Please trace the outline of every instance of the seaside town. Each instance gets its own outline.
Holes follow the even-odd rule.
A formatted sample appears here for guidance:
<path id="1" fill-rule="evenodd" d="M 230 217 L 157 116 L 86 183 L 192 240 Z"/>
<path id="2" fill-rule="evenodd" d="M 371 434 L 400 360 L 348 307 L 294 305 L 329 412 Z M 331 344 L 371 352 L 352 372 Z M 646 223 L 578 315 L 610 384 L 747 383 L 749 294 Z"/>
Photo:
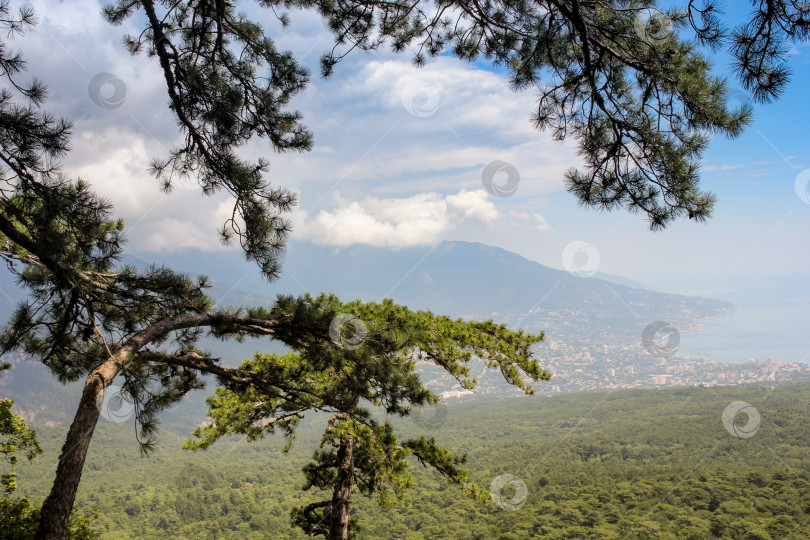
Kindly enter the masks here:
<path id="1" fill-rule="evenodd" d="M 752 358 L 742 362 L 718 362 L 705 357 L 691 357 L 674 352 L 670 354 L 652 354 L 640 344 L 631 346 L 615 346 L 550 342 L 543 347 L 541 366 L 552 374 L 551 381 L 540 381 L 534 385 L 537 395 L 547 395 L 583 391 L 641 388 L 699 386 L 719 386 L 784 381 L 810 378 L 810 365 L 796 362 L 782 362 Z M 497 371 L 484 368 L 479 362 L 472 370 L 471 375 L 478 378 L 479 386 L 473 391 L 463 389 L 448 376 L 428 377 L 430 388 L 444 399 L 462 399 L 480 396 L 498 396 L 517 395 L 519 391 L 505 383 Z M 427 363 L 421 362 L 422 366 L 427 368 Z"/>

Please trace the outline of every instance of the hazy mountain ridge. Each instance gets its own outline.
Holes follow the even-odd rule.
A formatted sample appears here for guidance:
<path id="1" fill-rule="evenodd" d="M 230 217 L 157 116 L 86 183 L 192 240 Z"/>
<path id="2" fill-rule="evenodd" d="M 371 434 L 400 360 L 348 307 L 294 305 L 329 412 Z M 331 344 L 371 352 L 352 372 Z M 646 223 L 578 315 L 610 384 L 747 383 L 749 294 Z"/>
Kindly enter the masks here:
<path id="1" fill-rule="evenodd" d="M 257 275 L 235 275 L 229 265 L 199 265 L 211 270 L 212 286 L 208 294 L 221 305 L 270 305 L 275 294 L 332 292 L 344 299 L 360 298 L 365 301 L 378 301 L 389 297 L 413 309 L 423 309 L 458 317 L 484 319 L 490 318 L 534 331 L 544 330 L 548 336 L 560 340 L 618 339 L 618 334 L 631 333 L 638 341 L 645 326 L 654 320 L 664 320 L 681 330 L 694 329 L 701 320 L 725 314 L 734 308 L 733 304 L 720 300 L 664 293 L 632 286 L 635 282 L 616 276 L 582 278 L 541 264 L 500 248 L 469 242 L 443 242 L 432 248 L 407 248 L 396 251 L 368 246 L 353 246 L 339 249 L 297 243 L 289 250 L 280 279 L 270 286 Z M 126 263 L 147 266 L 143 261 L 128 256 Z"/>
<path id="2" fill-rule="evenodd" d="M 303 254 L 301 249 L 291 252 L 278 288 L 295 290 L 294 281 L 315 289 L 332 291 L 345 298 L 356 297 L 366 300 L 378 300 L 389 297 L 414 309 L 429 309 L 435 312 L 467 318 L 490 318 L 534 331 L 544 330 L 548 336 L 561 340 L 601 340 L 629 332 L 638 341 L 645 326 L 654 320 L 664 320 L 683 330 L 694 327 L 699 320 L 724 314 L 733 309 L 732 303 L 714 299 L 691 297 L 640 289 L 594 277 L 582 278 L 562 270 L 554 269 L 499 248 L 468 242 L 443 242 L 432 249 L 412 248 L 392 252 L 386 249 L 358 246 L 337 250 L 308 245 Z M 300 264 L 304 255 L 308 264 Z"/>
<path id="3" fill-rule="evenodd" d="M 430 250 L 415 248 L 397 251 L 363 246 L 337 250 L 310 245 L 295 245 L 287 258 L 281 279 L 272 286 L 276 293 L 301 294 L 302 283 L 312 290 L 334 292 L 343 299 L 358 298 L 374 302 L 389 297 L 414 309 L 424 309 L 459 317 L 485 319 L 490 318 L 532 331 L 544 330 L 549 341 L 597 342 L 638 348 L 644 326 L 655 320 L 665 320 L 681 329 L 693 328 L 702 318 L 716 316 L 733 308 L 729 303 L 711 299 L 706 300 L 630 287 L 596 278 L 582 278 L 539 264 L 502 249 L 468 242 L 445 242 Z M 42 365 L 12 356 L 15 368 L 0 377 L 0 388 L 4 394 L 15 399 L 17 408 L 27 419 L 46 424 L 63 424 L 69 421 L 75 408 L 80 382 L 65 386 L 58 383 Z M 256 276 L 236 276 L 225 266 L 212 265 L 210 294 L 218 306 L 241 305 L 271 305 L 267 284 L 257 285 Z M 283 345 L 265 340 L 248 340 L 242 343 L 205 340 L 200 345 L 228 364 L 235 364 L 260 349 L 265 352 L 283 352 Z M 202 398 L 211 390 L 203 390 L 166 415 L 169 425 L 184 424 L 192 417 L 200 418 L 203 410 Z M 474 365 L 474 375 L 479 375 L 491 394 L 512 393 L 514 389 L 504 384 L 499 374 Z M 455 382 L 434 369 L 423 369 L 424 375 L 436 391 L 448 391 Z M 8 273 L 0 275 L 0 286 L 15 301 L 22 297 Z M 141 268 L 150 264 L 133 256 L 123 256 L 121 263 Z M 7 302 L 0 306 L 0 314 L 6 321 L 15 303 Z M 207 264 L 194 265 L 208 270 Z"/>

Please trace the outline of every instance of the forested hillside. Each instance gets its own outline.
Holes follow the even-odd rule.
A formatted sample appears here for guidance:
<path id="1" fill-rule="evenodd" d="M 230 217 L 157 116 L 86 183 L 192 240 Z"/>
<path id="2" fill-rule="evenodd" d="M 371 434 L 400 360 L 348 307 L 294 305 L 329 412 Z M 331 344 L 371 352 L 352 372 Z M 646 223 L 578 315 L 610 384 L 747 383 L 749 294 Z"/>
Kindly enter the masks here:
<path id="1" fill-rule="evenodd" d="M 459 538 L 731 538 L 735 539 L 806 538 L 810 525 L 810 436 L 806 423 L 810 401 L 810 383 L 776 386 L 623 391 L 460 403 L 398 421 L 398 429 L 435 435 L 438 442 L 467 453 L 471 478 L 494 494 L 491 504 L 476 503 L 415 463 L 416 485 L 410 493 L 410 505 L 382 509 L 357 494 L 352 508 L 361 525 L 360 538 L 454 539 Z M 131 425 L 101 424 L 94 438 L 77 500 L 80 512 L 98 508 L 97 528 L 105 539 L 132 538 L 305 538 L 301 532 L 289 526 L 289 510 L 316 499 L 319 494 L 302 491 L 303 477 L 300 470 L 316 448 L 325 418 L 307 418 L 291 451 L 284 455 L 280 438 L 253 443 L 238 440 L 224 441 L 206 452 L 193 453 L 179 449 L 184 438 L 164 432 L 153 455 L 140 458 Z M 20 493 L 41 501 L 49 486 L 64 429 L 36 425 L 45 453 L 37 462 L 18 466 Z M 724 410 L 733 402 L 748 402 L 760 417 L 738 413 L 734 425 L 723 422 Z"/>

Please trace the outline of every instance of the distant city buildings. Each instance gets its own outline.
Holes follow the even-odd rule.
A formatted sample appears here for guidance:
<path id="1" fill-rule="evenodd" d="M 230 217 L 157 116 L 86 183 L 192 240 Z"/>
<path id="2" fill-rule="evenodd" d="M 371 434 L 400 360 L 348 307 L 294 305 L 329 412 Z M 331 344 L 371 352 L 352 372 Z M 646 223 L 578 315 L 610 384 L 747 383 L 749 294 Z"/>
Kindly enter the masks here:
<path id="1" fill-rule="evenodd" d="M 465 397 L 463 396 L 473 395 L 472 391 L 464 389 L 465 390 L 454 390 L 442 392 L 439 396 L 444 400 Z"/>
<path id="2" fill-rule="evenodd" d="M 754 359 L 738 363 L 717 362 L 708 359 L 683 356 L 655 356 L 641 346 L 578 344 L 551 341 L 545 344 L 536 356 L 541 366 L 552 374 L 552 381 L 540 381 L 534 385 L 537 394 L 546 395 L 581 391 L 651 387 L 707 386 L 734 385 L 810 378 L 810 366 L 805 364 Z M 481 395 L 502 396 L 520 394 L 520 390 L 506 383 L 497 370 L 487 370 L 479 378 L 479 386 L 473 391 L 462 389 L 450 375 L 431 373 L 434 377 L 426 376 L 426 385 L 445 399 L 463 399 Z"/>

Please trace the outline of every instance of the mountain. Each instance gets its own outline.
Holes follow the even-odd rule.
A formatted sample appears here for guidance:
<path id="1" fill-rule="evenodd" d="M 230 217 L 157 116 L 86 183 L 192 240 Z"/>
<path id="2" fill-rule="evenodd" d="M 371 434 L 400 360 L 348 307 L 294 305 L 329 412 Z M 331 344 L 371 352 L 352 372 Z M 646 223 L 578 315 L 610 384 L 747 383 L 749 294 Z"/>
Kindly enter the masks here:
<path id="1" fill-rule="evenodd" d="M 622 276 L 601 272 L 597 272 L 594 277 L 601 279 L 605 281 L 622 285 L 632 288 L 643 289 L 649 289 L 649 287 L 644 284 L 634 280 Z"/>
<path id="2" fill-rule="evenodd" d="M 582 278 L 565 271 L 551 268 L 500 248 L 469 242 L 443 242 L 432 248 L 409 248 L 398 250 L 366 246 L 354 246 L 339 249 L 306 243 L 293 243 L 288 251 L 281 278 L 272 284 L 263 281 L 253 266 L 236 258 L 193 252 L 166 254 L 155 260 L 178 269 L 205 268 L 214 283 L 209 295 L 222 305 L 267 305 L 275 295 L 332 292 L 344 299 L 358 298 L 367 301 L 378 301 L 388 297 L 413 309 L 424 309 L 457 317 L 494 320 L 533 331 L 545 331 L 548 338 L 559 341 L 595 342 L 614 345 L 640 341 L 645 327 L 655 321 L 664 321 L 683 332 L 701 327 L 700 321 L 727 313 L 734 307 L 726 301 L 657 292 L 642 288 L 635 282 L 616 276 Z M 134 258 L 127 261 L 141 266 L 147 264 Z"/>
<path id="3" fill-rule="evenodd" d="M 443 242 L 432 249 L 410 248 L 393 252 L 383 248 L 356 246 L 337 250 L 308 244 L 296 245 L 285 262 L 284 273 L 276 287 L 281 290 L 300 293 L 303 285 L 311 291 L 331 291 L 342 297 L 378 301 L 387 296 L 414 309 L 429 309 L 435 312 L 467 318 L 491 318 L 534 331 L 543 330 L 553 339 L 586 341 L 611 339 L 625 341 L 628 334 L 639 340 L 645 326 L 656 320 L 663 320 L 682 330 L 691 329 L 701 320 L 727 313 L 734 305 L 719 300 L 662 293 L 625 285 L 597 277 L 582 278 L 565 271 L 551 268 L 500 248 L 470 242 Z"/>
<path id="4" fill-rule="evenodd" d="M 343 299 L 359 298 L 370 302 L 389 297 L 414 309 L 425 309 L 457 317 L 491 319 L 535 332 L 545 330 L 548 341 L 605 344 L 615 348 L 639 347 L 644 328 L 653 321 L 663 320 L 683 331 L 698 326 L 701 320 L 728 312 L 734 306 L 723 301 L 662 293 L 628 286 L 596 277 L 584 278 L 534 262 L 500 248 L 466 242 L 443 242 L 432 249 L 412 248 L 396 251 L 365 246 L 337 249 L 297 243 L 290 248 L 281 279 L 271 285 L 261 281 L 254 267 L 237 259 L 235 254 L 209 256 L 199 253 L 169 254 L 153 261 L 167 264 L 179 270 L 206 268 L 213 282 L 209 294 L 220 305 L 270 305 L 276 293 L 333 292 Z M 73 403 L 79 386 L 64 387 L 57 383 L 42 365 L 14 356 L 15 368 L 0 378 L 0 392 L 16 400 L 17 406 L 27 417 L 41 423 L 65 423 L 74 410 L 59 403 Z M 282 352 L 284 347 L 266 340 L 250 340 L 240 343 L 205 340 L 201 345 L 230 365 L 252 355 L 257 348 L 274 353 Z M 6 270 L 0 274 L 0 289 L 7 294 L 7 302 L 0 302 L 0 315 L 6 320 L 22 295 Z M 449 390 L 455 382 L 429 366 L 423 366 L 425 378 L 437 392 Z M 481 373 L 482 386 L 489 394 L 511 392 L 498 373 Z M 124 256 L 121 263 L 143 268 L 152 263 L 133 256 Z M 172 412 L 184 418 L 200 413 L 200 395 L 186 412 Z"/>
<path id="5" fill-rule="evenodd" d="M 395 251 L 386 248 L 355 246 L 340 249 L 296 242 L 289 248 L 280 279 L 270 285 L 259 275 L 254 266 L 241 260 L 236 253 L 215 254 L 192 251 L 155 255 L 126 256 L 121 262 L 144 268 L 150 262 L 161 263 L 193 275 L 192 269 L 204 268 L 213 281 L 209 294 L 220 305 L 270 305 L 277 294 L 293 294 L 331 292 L 344 299 L 358 298 L 367 301 L 378 301 L 388 297 L 413 309 L 424 309 L 457 317 L 484 319 L 490 318 L 532 331 L 544 330 L 549 338 L 564 341 L 626 342 L 628 338 L 639 340 L 645 327 L 653 321 L 663 320 L 682 331 L 694 329 L 703 320 L 727 313 L 734 305 L 721 300 L 664 293 L 644 289 L 637 283 L 618 276 L 598 274 L 589 278 L 578 277 L 566 271 L 551 268 L 500 248 L 469 242 L 443 242 L 432 248 L 408 248 Z"/>

